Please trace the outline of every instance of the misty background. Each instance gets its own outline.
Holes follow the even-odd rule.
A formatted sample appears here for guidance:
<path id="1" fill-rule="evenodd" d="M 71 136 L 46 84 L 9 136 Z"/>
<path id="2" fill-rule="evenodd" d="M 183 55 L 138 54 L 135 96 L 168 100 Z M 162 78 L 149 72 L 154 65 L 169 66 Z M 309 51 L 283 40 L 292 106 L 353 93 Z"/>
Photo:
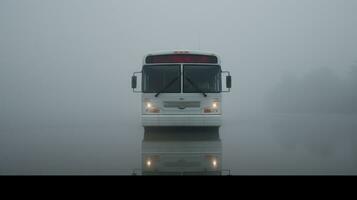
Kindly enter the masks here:
<path id="1" fill-rule="evenodd" d="M 225 94 L 223 102 L 224 122 L 221 132 L 223 147 L 223 168 L 232 170 L 234 174 L 357 174 L 357 1 L 351 0 L 186 0 L 103 0 L 0 0 L 0 174 L 126 174 L 141 166 L 141 145 L 143 134 L 140 119 L 140 94 L 133 94 L 129 83 L 133 71 L 140 71 L 144 54 L 161 50 L 186 49 L 209 51 L 220 55 L 223 69 L 230 71 L 233 76 L 233 88 L 231 93 Z"/>

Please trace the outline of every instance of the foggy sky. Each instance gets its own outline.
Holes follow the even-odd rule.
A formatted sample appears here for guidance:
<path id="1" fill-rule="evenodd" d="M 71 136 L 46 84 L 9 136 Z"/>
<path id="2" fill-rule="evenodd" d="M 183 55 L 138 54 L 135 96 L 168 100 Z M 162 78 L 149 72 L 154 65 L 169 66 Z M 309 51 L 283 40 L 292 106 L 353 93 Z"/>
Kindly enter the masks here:
<path id="1" fill-rule="evenodd" d="M 269 149 L 285 140 L 283 134 L 260 124 L 260 118 L 265 115 L 266 99 L 286 74 L 303 76 L 316 69 L 328 67 L 344 80 L 357 61 L 357 0 L 223 0 L 217 1 L 193 0 L 116 0 L 0 0 L 0 173 L 39 173 L 47 170 L 51 173 L 81 172 L 100 173 L 106 169 L 136 168 L 140 161 L 140 146 L 142 135 L 140 124 L 140 95 L 131 93 L 130 80 L 132 72 L 141 70 L 143 55 L 154 51 L 178 49 L 190 49 L 214 52 L 222 57 L 222 69 L 231 71 L 234 83 L 232 93 L 224 94 L 224 115 L 227 126 L 223 127 L 221 135 L 223 141 L 234 141 L 240 144 L 239 151 L 229 142 L 224 149 L 228 162 L 239 171 L 239 163 L 256 173 L 273 172 L 253 167 L 263 165 L 286 172 L 294 172 L 314 166 L 320 173 L 318 163 L 294 168 L 279 161 L 276 153 L 285 149 Z M 329 157 L 333 161 L 344 160 L 340 166 L 326 171 L 330 173 L 356 173 L 357 161 L 349 161 L 355 156 L 356 150 L 346 149 L 344 156 Z M 309 153 L 295 152 L 298 160 L 305 163 L 314 162 Z M 355 136 L 350 134 L 357 128 L 348 124 L 344 138 L 356 140 Z M 245 131 L 248 124 L 255 124 L 258 119 L 260 131 L 249 130 L 244 133 L 236 130 Z M 263 152 L 272 152 L 271 159 L 259 159 Z M 273 138 L 270 143 L 261 143 L 262 138 L 269 137 Z M 239 119 L 243 127 L 231 127 Z M 337 135 L 329 133 L 332 142 Z M 312 136 L 319 138 L 326 136 L 322 134 Z M 356 122 L 355 117 L 346 121 Z M 253 150 L 258 143 L 261 148 Z M 328 159 L 322 159 L 324 163 L 329 163 Z M 289 139 L 297 137 L 295 133 Z M 28 163 L 28 169 L 22 167 Z M 128 156 L 133 158 L 124 161 Z"/>

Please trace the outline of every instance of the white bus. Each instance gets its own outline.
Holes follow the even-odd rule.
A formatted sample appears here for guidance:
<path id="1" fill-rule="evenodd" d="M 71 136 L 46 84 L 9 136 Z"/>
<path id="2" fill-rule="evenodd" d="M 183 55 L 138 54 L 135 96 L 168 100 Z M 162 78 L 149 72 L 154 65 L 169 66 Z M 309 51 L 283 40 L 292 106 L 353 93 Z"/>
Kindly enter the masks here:
<path id="1" fill-rule="evenodd" d="M 229 92 L 231 88 L 231 77 L 229 72 L 222 71 L 221 66 L 221 62 L 218 56 L 214 54 L 196 51 L 171 51 L 169 52 L 162 52 L 150 54 L 144 57 L 142 71 L 134 73 L 132 77 L 132 87 L 133 91 L 142 93 L 142 124 L 145 128 L 156 127 L 215 127 L 218 129 L 222 123 L 221 117 L 222 113 L 222 92 Z M 141 74 L 141 89 L 137 89 L 138 83 L 137 74 Z M 226 83 L 222 85 L 222 79 L 223 75 L 226 79 Z"/>

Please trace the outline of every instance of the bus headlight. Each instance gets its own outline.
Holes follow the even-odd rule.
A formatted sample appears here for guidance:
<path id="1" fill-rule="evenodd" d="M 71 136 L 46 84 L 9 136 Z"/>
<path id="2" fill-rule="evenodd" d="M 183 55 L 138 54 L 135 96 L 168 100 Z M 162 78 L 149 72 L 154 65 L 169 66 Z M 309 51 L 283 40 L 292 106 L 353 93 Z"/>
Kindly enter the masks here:
<path id="1" fill-rule="evenodd" d="M 218 164 L 216 159 L 213 159 L 212 161 L 212 165 L 215 169 L 217 167 L 217 163 Z"/>
<path id="2" fill-rule="evenodd" d="M 146 162 L 146 167 L 150 168 L 152 166 L 152 162 L 149 158 Z"/>
<path id="3" fill-rule="evenodd" d="M 218 107 L 218 102 L 213 102 L 212 104 L 212 108 L 215 109 L 219 108 Z"/>
<path id="4" fill-rule="evenodd" d="M 212 166 L 215 170 L 218 166 L 218 163 L 216 159 L 212 159 Z"/>
<path id="5" fill-rule="evenodd" d="M 147 169 L 147 170 L 151 169 L 149 170 L 153 170 L 155 169 L 157 164 L 159 160 L 159 156 L 155 156 L 155 155 L 153 156 L 149 156 L 144 158 L 143 163 L 143 167 Z"/>
<path id="6" fill-rule="evenodd" d="M 144 106 L 145 106 L 145 111 L 149 113 L 160 113 L 160 109 L 155 106 L 152 102 L 146 102 Z"/>
<path id="7" fill-rule="evenodd" d="M 148 109 L 152 108 L 152 103 L 151 102 L 147 102 L 146 105 L 147 110 Z"/>
<path id="8" fill-rule="evenodd" d="M 219 111 L 219 102 L 214 101 L 214 102 L 211 103 L 211 105 L 204 108 L 204 113 L 218 113 Z"/>
<path id="9" fill-rule="evenodd" d="M 211 155 L 206 155 L 207 161 L 207 167 L 208 165 L 209 169 L 214 170 L 219 170 L 220 168 L 220 160 L 219 156 Z"/>

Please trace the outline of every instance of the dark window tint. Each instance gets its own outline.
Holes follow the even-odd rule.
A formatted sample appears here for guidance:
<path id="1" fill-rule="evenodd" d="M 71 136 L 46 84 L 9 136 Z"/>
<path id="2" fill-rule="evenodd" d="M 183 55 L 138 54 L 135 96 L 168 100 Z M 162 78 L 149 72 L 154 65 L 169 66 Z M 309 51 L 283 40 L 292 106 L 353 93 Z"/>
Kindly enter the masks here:
<path id="1" fill-rule="evenodd" d="M 143 69 L 143 82 L 142 80 L 143 88 L 143 92 L 146 93 L 156 93 L 160 92 L 165 93 L 180 93 L 181 88 L 180 65 L 157 65 L 153 66 L 144 66 Z"/>
<path id="2" fill-rule="evenodd" d="M 209 93 L 216 93 L 221 92 L 221 70 L 220 66 L 214 65 L 216 66 L 204 65 L 184 65 L 184 84 L 183 88 L 185 93 L 198 93 L 202 92 Z"/>

